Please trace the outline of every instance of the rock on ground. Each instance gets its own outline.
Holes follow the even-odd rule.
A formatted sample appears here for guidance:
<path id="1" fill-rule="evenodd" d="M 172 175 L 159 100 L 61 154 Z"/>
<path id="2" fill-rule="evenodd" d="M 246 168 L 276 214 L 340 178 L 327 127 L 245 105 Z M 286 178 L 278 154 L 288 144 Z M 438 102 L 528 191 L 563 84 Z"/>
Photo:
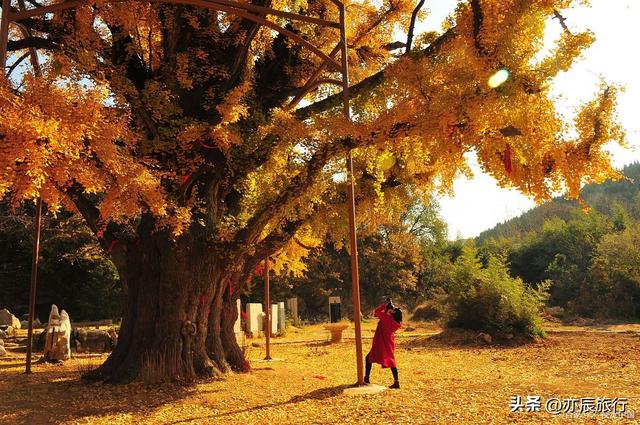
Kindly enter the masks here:
<path id="1" fill-rule="evenodd" d="M 21 328 L 21 324 L 18 318 L 11 313 L 8 309 L 4 308 L 5 309 L 0 310 L 0 325 L 6 325 L 11 326 L 16 329 L 20 329 Z"/>

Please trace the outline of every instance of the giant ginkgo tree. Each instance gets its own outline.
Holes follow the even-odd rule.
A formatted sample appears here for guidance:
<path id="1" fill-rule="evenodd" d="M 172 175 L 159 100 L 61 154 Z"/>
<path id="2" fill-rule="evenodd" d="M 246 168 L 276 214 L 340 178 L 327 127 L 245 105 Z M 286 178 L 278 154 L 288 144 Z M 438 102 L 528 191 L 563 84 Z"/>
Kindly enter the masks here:
<path id="1" fill-rule="evenodd" d="M 469 172 L 467 153 L 475 152 L 482 168 L 504 186 L 514 187 L 541 202 L 562 189 L 576 197 L 581 184 L 617 176 L 603 147 L 611 140 L 624 141 L 615 116 L 617 87 L 605 86 L 568 121 L 558 112 L 549 88 L 555 75 L 568 69 L 594 39 L 590 31 L 570 28 L 561 17 L 570 0 L 476 0 L 461 2 L 440 33 L 415 34 L 414 22 L 422 17 L 418 6 L 409 0 L 357 1 L 347 4 L 347 29 L 353 121 L 344 118 L 340 92 L 322 87 L 309 93 L 298 108 L 286 108 L 320 63 L 319 56 L 283 35 L 241 17 L 212 9 L 159 2 L 95 0 L 77 3 L 75 8 L 21 20 L 8 44 L 10 77 L 0 85 L 0 194 L 17 206 L 40 197 L 52 215 L 64 207 L 82 215 L 116 265 L 127 297 L 118 346 L 105 363 L 88 377 L 116 382 L 134 379 L 150 366 L 175 379 L 211 376 L 244 365 L 233 331 L 236 298 L 260 261 L 278 253 L 281 264 L 294 269 L 318 236 L 330 233 L 339 245 L 347 234 L 346 185 L 343 176 L 345 152 L 353 148 L 359 226 L 364 229 L 397 219 L 407 204 L 436 190 L 450 190 L 455 177 Z M 339 31 L 305 22 L 269 17 L 329 55 L 339 40 Z M 253 0 L 257 4 L 337 22 L 337 9 L 327 0 Z M 18 72 L 29 48 L 37 48 L 43 65 L 41 77 Z M 561 36 L 553 46 L 543 46 L 545 26 L 562 24 Z M 54 3 L 44 0 L 15 1 L 14 9 Z M 503 84 L 487 83 L 499 71 Z M 395 39 L 394 34 L 408 34 L 408 39 Z"/>

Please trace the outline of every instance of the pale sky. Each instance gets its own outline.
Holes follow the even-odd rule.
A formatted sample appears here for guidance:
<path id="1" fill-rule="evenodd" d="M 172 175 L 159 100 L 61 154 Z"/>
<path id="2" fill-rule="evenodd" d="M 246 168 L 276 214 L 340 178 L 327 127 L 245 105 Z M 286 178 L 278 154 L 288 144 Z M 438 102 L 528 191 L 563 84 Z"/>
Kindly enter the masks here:
<path id="1" fill-rule="evenodd" d="M 564 13 L 569 28 L 577 30 L 590 29 L 596 34 L 596 41 L 584 55 L 584 59 L 568 72 L 558 77 L 555 84 L 555 92 L 563 94 L 562 110 L 570 110 L 582 101 L 589 99 L 600 81 L 598 75 L 602 75 L 609 82 L 625 85 L 626 89 L 619 99 L 619 109 L 620 119 L 627 132 L 628 141 L 631 146 L 640 148 L 640 121 L 637 116 L 640 109 L 640 71 L 637 44 L 640 39 L 640 0 L 591 0 L 591 7 L 577 7 Z M 440 200 L 442 216 L 449 226 L 450 239 L 473 237 L 496 224 L 517 216 L 536 205 L 533 201 L 516 191 L 499 188 L 492 177 L 481 172 L 474 157 L 470 154 L 469 159 L 476 176 L 471 181 L 461 177 L 454 183 L 454 197 L 445 197 Z M 456 0 L 436 0 L 426 3 L 431 13 L 428 19 L 420 26 L 420 30 L 440 29 L 440 22 L 455 8 Z M 640 149 L 624 150 L 617 147 L 611 150 L 614 164 L 618 167 L 640 160 Z M 554 21 L 557 27 L 554 32 L 560 31 L 560 26 Z M 553 31 L 550 31 L 549 38 L 553 38 Z"/>

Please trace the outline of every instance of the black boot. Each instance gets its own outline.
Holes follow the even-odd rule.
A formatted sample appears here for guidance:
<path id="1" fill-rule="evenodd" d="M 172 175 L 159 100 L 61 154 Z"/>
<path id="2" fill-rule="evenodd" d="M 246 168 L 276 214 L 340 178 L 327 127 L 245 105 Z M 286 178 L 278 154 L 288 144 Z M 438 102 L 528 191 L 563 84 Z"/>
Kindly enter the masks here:
<path id="1" fill-rule="evenodd" d="M 364 383 L 366 384 L 370 384 L 370 373 L 372 368 L 372 364 L 369 360 L 368 354 L 365 358 L 366 367 L 366 371 L 364 379 Z"/>
<path id="2" fill-rule="evenodd" d="M 391 368 L 392 374 L 393 374 L 394 382 L 389 388 L 394 389 L 399 389 L 400 387 L 397 368 L 393 367 L 395 368 Z"/>

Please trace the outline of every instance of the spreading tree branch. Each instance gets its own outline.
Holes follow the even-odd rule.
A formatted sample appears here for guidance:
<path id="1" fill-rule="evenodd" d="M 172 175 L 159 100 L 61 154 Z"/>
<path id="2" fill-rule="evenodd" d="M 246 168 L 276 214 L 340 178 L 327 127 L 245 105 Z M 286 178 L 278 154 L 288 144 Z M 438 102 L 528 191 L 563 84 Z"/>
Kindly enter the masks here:
<path id="1" fill-rule="evenodd" d="M 43 49 L 55 50 L 59 50 L 59 46 L 49 39 L 33 36 L 35 37 L 26 38 L 18 40 L 12 40 L 8 42 L 8 51 L 14 51 L 32 48 Z"/>
<path id="2" fill-rule="evenodd" d="M 310 118 L 312 115 L 330 110 L 342 105 L 342 91 L 324 99 L 302 108 L 297 109 L 295 114 L 298 119 L 303 120 Z M 350 94 L 352 98 L 368 92 L 378 87 L 384 82 L 385 72 L 386 68 L 366 78 L 349 88 Z M 454 38 L 456 34 L 455 26 L 445 32 L 432 43 L 421 51 L 416 53 L 416 58 L 432 57 L 440 51 L 444 45 Z"/>
<path id="3" fill-rule="evenodd" d="M 566 24 L 566 19 L 563 15 L 562 16 L 558 10 L 554 9 L 554 18 L 558 20 L 560 24 L 563 29 L 568 35 L 573 35 Z"/>
<path id="4" fill-rule="evenodd" d="M 426 0 L 420 0 L 419 2 L 413 10 L 408 31 L 407 41 L 406 46 L 406 52 L 411 52 L 412 44 L 414 36 L 414 30 L 418 14 L 420 10 L 423 6 Z"/>
<path id="5" fill-rule="evenodd" d="M 326 164 L 338 153 L 346 149 L 346 143 L 332 143 L 325 145 L 317 152 L 312 157 L 307 164 L 306 168 L 291 179 L 290 184 L 273 200 L 264 206 L 250 219 L 245 228 L 240 231 L 236 238 L 236 244 L 239 245 L 251 244 L 256 242 L 262 230 L 274 217 L 279 217 L 294 202 L 304 196 L 306 192 L 314 183 L 320 175 Z"/>

